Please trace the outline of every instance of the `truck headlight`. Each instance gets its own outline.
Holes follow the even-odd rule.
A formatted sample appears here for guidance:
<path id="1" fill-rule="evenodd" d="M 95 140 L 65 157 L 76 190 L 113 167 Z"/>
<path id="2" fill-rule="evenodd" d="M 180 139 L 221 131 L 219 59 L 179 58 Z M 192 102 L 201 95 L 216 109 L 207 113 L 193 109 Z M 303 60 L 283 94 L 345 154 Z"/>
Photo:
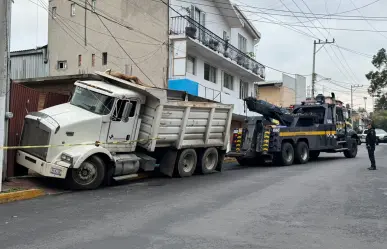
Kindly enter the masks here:
<path id="1" fill-rule="evenodd" d="M 62 154 L 61 156 L 61 160 L 64 161 L 71 163 L 73 162 L 73 158 L 70 156 L 66 154 Z"/>

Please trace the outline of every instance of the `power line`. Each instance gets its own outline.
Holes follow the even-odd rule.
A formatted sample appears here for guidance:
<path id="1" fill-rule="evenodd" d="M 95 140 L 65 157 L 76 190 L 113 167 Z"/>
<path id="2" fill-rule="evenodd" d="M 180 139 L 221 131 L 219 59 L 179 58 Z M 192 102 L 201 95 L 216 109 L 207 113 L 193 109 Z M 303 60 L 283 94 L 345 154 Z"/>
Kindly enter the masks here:
<path id="1" fill-rule="evenodd" d="M 310 28 L 321 29 L 336 30 L 340 31 L 359 32 L 369 32 L 373 33 L 378 32 L 387 33 L 387 30 L 382 30 L 374 31 L 376 30 L 359 29 L 341 28 L 329 27 L 309 26 L 300 25 L 292 23 L 288 23 L 282 22 L 283 25 L 294 27 L 301 27 Z M 208 14 L 220 16 L 230 18 L 239 19 L 239 17 L 226 15 L 210 12 L 206 12 L 206 14 Z M 259 22 L 266 23 L 270 24 L 281 25 L 280 23 L 269 21 L 264 21 L 255 19 L 246 19 L 252 22 L 256 21 Z M 191 3 L 198 5 L 205 6 L 213 7 L 212 5 L 200 4 L 200 3 L 185 1 L 179 0 L 179 1 Z M 271 14 L 265 13 L 259 13 L 262 14 L 269 15 Z M 181 7 L 183 6 L 177 5 L 172 5 L 175 6 Z M 231 9 L 229 8 L 224 8 L 227 9 Z M 262 18 L 261 16 L 258 17 Z M 361 20 L 363 19 L 358 19 Z"/>
<path id="2" fill-rule="evenodd" d="M 368 6 L 380 1 L 381 0 L 377 0 L 373 2 L 364 6 L 346 11 L 333 14 L 318 13 L 308 12 L 287 10 L 267 8 L 263 8 L 261 7 L 243 4 L 238 4 L 237 6 L 250 8 L 255 10 L 254 11 L 250 10 L 245 10 L 245 12 L 251 13 L 255 13 L 272 15 L 285 16 L 292 17 L 292 15 L 288 14 L 287 15 L 283 14 L 268 13 L 267 10 L 278 12 L 297 14 L 301 14 L 312 15 L 315 17 L 315 20 L 320 19 L 330 19 L 334 20 L 336 19 L 331 17 L 355 18 L 352 20 L 359 20 L 363 16 L 343 15 L 339 15 L 341 14 L 351 12 Z M 387 16 L 369 16 L 365 17 L 371 20 L 374 20 L 387 19 Z M 207 5 L 198 3 L 193 1 L 181 0 L 177 0 L 175 1 L 189 3 L 198 5 L 214 7 L 211 5 Z M 215 3 L 218 5 L 225 5 L 229 6 L 229 3 L 221 2 L 222 1 L 202 0 L 208 2 Z M 234 8 L 217 6 L 217 8 L 230 10 L 234 10 Z M 258 9 L 262 10 L 264 11 L 255 11 Z M 345 19 L 340 19 L 336 18 L 339 20 L 347 20 Z M 303 16 L 297 16 L 303 18 Z M 320 15 L 322 17 L 316 17 Z M 173 5 L 175 4 L 170 4 Z"/>

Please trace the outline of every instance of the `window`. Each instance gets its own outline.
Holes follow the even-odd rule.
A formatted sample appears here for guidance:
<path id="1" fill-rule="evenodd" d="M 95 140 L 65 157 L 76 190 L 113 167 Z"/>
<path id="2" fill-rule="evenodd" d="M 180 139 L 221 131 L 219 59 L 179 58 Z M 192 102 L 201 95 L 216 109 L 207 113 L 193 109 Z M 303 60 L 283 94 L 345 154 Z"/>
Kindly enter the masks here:
<path id="1" fill-rule="evenodd" d="M 78 55 L 78 66 L 79 68 L 82 64 L 82 55 Z"/>
<path id="2" fill-rule="evenodd" d="M 233 80 L 234 80 L 233 76 L 230 75 L 226 73 L 224 73 L 223 78 L 223 85 L 225 88 L 229 88 L 227 89 L 233 90 Z"/>
<path id="3" fill-rule="evenodd" d="M 215 67 L 211 66 L 210 65 L 205 63 L 204 66 L 204 79 L 211 82 L 216 83 L 216 77 L 217 69 Z"/>
<path id="4" fill-rule="evenodd" d="M 91 3 L 92 9 L 95 13 L 96 7 L 96 0 L 92 0 Z"/>
<path id="5" fill-rule="evenodd" d="M 256 98 L 258 99 L 259 97 L 259 86 L 256 84 L 254 84 L 254 93 Z"/>
<path id="6" fill-rule="evenodd" d="M 71 15 L 71 16 L 75 16 L 75 3 L 72 3 L 71 6 L 71 11 L 70 9 L 71 13 L 70 11 Z"/>
<path id="7" fill-rule="evenodd" d="M 113 121 L 121 121 L 122 119 L 123 111 L 128 100 L 118 100 L 117 103 L 116 107 L 114 112 Z M 129 117 L 134 117 L 136 110 L 137 101 L 130 101 L 132 104 L 132 108 L 130 112 Z"/>
<path id="8" fill-rule="evenodd" d="M 240 83 L 240 99 L 246 99 L 244 98 L 248 97 L 248 83 L 241 80 Z"/>
<path id="9" fill-rule="evenodd" d="M 51 14 L 53 19 L 56 18 L 57 7 L 52 7 L 52 11 Z"/>
<path id="10" fill-rule="evenodd" d="M 239 34 L 238 35 L 238 49 L 245 53 L 247 52 L 247 42 L 246 38 Z"/>
<path id="11" fill-rule="evenodd" d="M 109 114 L 112 108 L 114 102 L 114 98 L 106 95 L 102 94 L 77 86 L 74 92 L 74 94 L 70 102 L 70 104 L 71 104 L 78 107 L 100 115 L 105 115 Z"/>
<path id="12" fill-rule="evenodd" d="M 95 54 L 92 54 L 92 67 L 96 66 L 95 65 Z"/>
<path id="13" fill-rule="evenodd" d="M 227 32 L 225 31 L 223 31 L 223 40 L 227 40 L 228 38 Z"/>
<path id="14" fill-rule="evenodd" d="M 103 52 L 102 55 L 102 65 L 107 65 L 107 52 Z"/>
<path id="15" fill-rule="evenodd" d="M 191 56 L 188 55 L 187 57 L 186 64 L 187 62 L 186 67 L 186 72 L 193 74 L 195 74 L 195 58 Z"/>
<path id="16" fill-rule="evenodd" d="M 67 67 L 67 61 L 58 61 L 57 64 L 57 69 L 66 69 Z"/>

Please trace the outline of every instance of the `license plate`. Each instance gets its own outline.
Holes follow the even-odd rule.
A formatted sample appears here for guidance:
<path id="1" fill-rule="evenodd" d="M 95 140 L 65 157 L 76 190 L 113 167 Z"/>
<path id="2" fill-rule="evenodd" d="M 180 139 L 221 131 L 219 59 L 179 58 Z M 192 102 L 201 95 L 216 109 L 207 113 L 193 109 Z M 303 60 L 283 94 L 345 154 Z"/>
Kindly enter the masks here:
<path id="1" fill-rule="evenodd" d="M 51 168 L 50 172 L 51 174 L 60 176 L 62 171 L 61 169 L 53 168 Z"/>

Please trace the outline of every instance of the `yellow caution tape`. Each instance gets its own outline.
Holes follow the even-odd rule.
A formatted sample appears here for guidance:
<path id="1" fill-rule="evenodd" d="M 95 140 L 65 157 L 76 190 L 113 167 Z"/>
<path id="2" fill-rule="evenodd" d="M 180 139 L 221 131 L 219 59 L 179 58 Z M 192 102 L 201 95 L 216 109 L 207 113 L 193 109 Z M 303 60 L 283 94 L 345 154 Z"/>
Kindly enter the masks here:
<path id="1" fill-rule="evenodd" d="M 97 147 L 101 145 L 120 144 L 129 144 L 138 142 L 142 142 L 154 140 L 158 140 L 161 138 L 149 138 L 151 139 L 146 139 L 132 140 L 128 141 L 128 140 L 112 142 L 101 142 L 97 141 L 94 143 L 84 143 L 70 144 L 50 145 L 38 145 L 18 146 L 3 146 L 5 147 L 0 146 L 0 150 L 22 149 L 42 148 L 64 147 L 84 146 L 87 145 L 94 145 Z"/>

